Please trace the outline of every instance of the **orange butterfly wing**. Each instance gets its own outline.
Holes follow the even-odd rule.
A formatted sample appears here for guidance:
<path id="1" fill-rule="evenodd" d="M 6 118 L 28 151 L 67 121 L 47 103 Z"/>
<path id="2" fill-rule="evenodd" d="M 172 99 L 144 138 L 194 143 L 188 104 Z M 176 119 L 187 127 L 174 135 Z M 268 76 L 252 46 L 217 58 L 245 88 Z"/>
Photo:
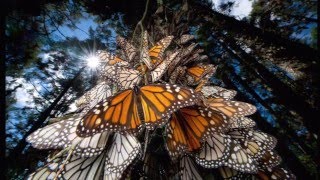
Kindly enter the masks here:
<path id="1" fill-rule="evenodd" d="M 166 122 L 172 113 L 179 109 L 184 107 L 193 105 L 198 102 L 197 96 L 192 89 L 175 85 L 165 84 L 166 85 L 161 84 L 161 85 L 154 84 L 150 85 L 144 86 L 140 88 L 140 99 L 143 111 L 144 117 L 144 123 L 148 126 L 146 127 L 152 130 L 155 125 L 160 125 Z"/>
<path id="2" fill-rule="evenodd" d="M 187 73 L 185 79 L 186 77 L 186 83 L 189 85 L 196 85 L 200 83 L 201 82 L 204 84 L 208 83 L 207 82 L 215 72 L 215 66 L 211 64 L 206 65 L 202 64 L 199 64 L 199 65 L 191 67 L 187 69 Z"/>
<path id="3" fill-rule="evenodd" d="M 211 109 L 221 112 L 227 116 L 230 117 L 236 117 L 247 116 L 252 114 L 256 112 L 256 107 L 250 104 L 238 101 L 232 101 L 226 100 L 222 98 L 209 98 L 206 103 Z"/>
<path id="4" fill-rule="evenodd" d="M 155 46 L 152 47 L 149 51 L 149 55 L 153 64 L 156 66 L 163 61 L 163 58 L 164 52 L 166 49 L 170 44 L 173 38 L 173 36 L 168 36 L 162 39 L 158 42 L 157 42 Z"/>
<path id="5" fill-rule="evenodd" d="M 139 125 L 140 127 L 141 123 L 138 113 L 138 109 L 136 100 L 136 96 L 131 88 L 123 91 L 108 99 L 99 103 L 84 116 L 80 122 L 77 129 L 77 134 L 81 137 L 85 137 L 90 136 L 94 134 L 108 130 L 113 131 L 136 130 Z"/>
<path id="6" fill-rule="evenodd" d="M 200 142 L 206 139 L 210 133 L 216 132 L 220 132 L 224 131 L 227 123 L 227 117 L 220 113 L 209 109 L 196 106 L 188 107 L 180 109 L 180 110 L 172 115 L 168 129 L 168 134 L 167 145 L 169 152 L 171 156 L 175 156 L 187 149 L 190 151 L 192 151 L 200 148 Z"/>
<path id="7" fill-rule="evenodd" d="M 199 66 L 195 66 L 187 69 L 187 73 L 192 76 L 193 76 L 195 81 L 199 81 L 200 79 L 203 75 L 206 69 L 203 67 Z"/>

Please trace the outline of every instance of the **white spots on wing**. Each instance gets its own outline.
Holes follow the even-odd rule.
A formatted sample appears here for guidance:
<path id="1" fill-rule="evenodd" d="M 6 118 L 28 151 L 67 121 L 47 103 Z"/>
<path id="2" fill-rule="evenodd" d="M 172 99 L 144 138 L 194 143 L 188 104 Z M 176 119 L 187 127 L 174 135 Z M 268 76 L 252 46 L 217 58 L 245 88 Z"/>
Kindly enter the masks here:
<path id="1" fill-rule="evenodd" d="M 101 122 L 101 118 L 97 118 L 95 122 L 96 125 L 99 125 Z"/>

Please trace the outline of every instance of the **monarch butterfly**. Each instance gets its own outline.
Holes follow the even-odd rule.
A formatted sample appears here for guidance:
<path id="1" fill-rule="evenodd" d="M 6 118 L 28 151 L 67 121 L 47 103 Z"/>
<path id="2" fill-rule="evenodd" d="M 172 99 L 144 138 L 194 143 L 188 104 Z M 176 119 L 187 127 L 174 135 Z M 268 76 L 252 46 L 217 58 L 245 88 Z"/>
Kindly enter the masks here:
<path id="1" fill-rule="evenodd" d="M 171 164 L 170 163 L 170 159 L 167 159 L 167 157 L 161 156 L 160 156 L 157 154 L 155 154 L 147 153 L 144 159 L 143 171 L 146 176 L 150 179 L 166 179 L 166 178 L 168 175 L 170 170 L 169 169 Z"/>
<path id="2" fill-rule="evenodd" d="M 188 107 L 182 108 L 176 112 L 172 114 L 167 130 L 167 146 L 169 153 L 173 158 L 187 150 L 192 151 L 196 150 L 200 148 L 200 142 L 210 137 L 213 132 L 221 132 L 225 130 L 227 122 L 227 118 L 222 114 L 218 112 L 205 108 L 198 106 Z"/>
<path id="3" fill-rule="evenodd" d="M 212 136 L 207 138 L 200 150 L 200 151 L 196 153 L 195 159 L 197 163 L 207 168 L 214 168 L 218 167 L 222 165 L 227 161 L 229 156 L 230 156 L 230 150 L 231 142 L 232 140 L 230 136 L 224 134 L 218 133 L 217 133 L 212 135 Z"/>
<path id="4" fill-rule="evenodd" d="M 196 179 L 197 180 L 201 180 L 202 178 L 198 171 L 196 164 L 193 161 L 190 156 L 187 155 L 183 155 L 179 162 L 179 169 L 180 179 L 187 180 L 192 180 Z"/>
<path id="5" fill-rule="evenodd" d="M 199 64 L 197 65 L 186 69 L 186 79 L 185 77 L 186 82 L 184 82 L 188 85 L 192 85 L 191 86 L 199 84 L 200 80 L 202 80 L 203 81 L 206 76 L 208 80 L 215 72 L 216 68 L 214 65 L 210 64 L 205 65 L 203 64 Z"/>
<path id="6" fill-rule="evenodd" d="M 228 167 L 224 166 L 223 167 L 219 167 L 218 169 L 221 176 L 224 180 L 232 180 L 243 179 L 245 178 L 245 174 L 243 172 L 237 171 Z M 253 176 L 252 174 L 251 176 Z"/>
<path id="7" fill-rule="evenodd" d="M 256 123 L 251 119 L 247 117 L 240 117 L 238 118 L 234 118 L 230 119 L 229 123 L 229 127 L 230 129 L 234 129 L 238 128 L 241 129 L 245 129 L 252 128 L 256 126 Z"/>
<path id="8" fill-rule="evenodd" d="M 105 66 L 102 74 L 107 80 L 111 80 L 111 82 L 116 83 L 118 86 L 120 90 L 125 89 L 132 88 L 135 86 L 140 84 L 142 79 L 142 74 L 138 71 L 134 69 L 124 67 L 116 66 Z"/>
<path id="9" fill-rule="evenodd" d="M 140 145 L 135 137 L 129 134 L 122 135 L 115 133 L 108 143 L 110 145 L 105 147 L 103 151 L 99 154 L 95 156 L 89 157 L 82 157 L 72 154 L 70 159 L 65 165 L 61 172 L 61 177 L 64 179 L 100 179 L 102 174 L 102 169 L 104 166 L 104 177 L 107 179 L 111 178 L 116 179 L 120 178 L 123 170 L 127 168 L 130 163 L 136 158 L 140 151 Z M 62 166 L 67 156 L 66 153 L 64 156 L 54 159 L 53 162 L 50 162 L 45 166 L 36 171 L 35 173 L 31 174 L 29 179 L 53 179 Z"/>
<path id="10" fill-rule="evenodd" d="M 58 178 L 61 179 L 90 179 L 99 180 L 102 174 L 103 174 L 103 170 L 104 162 L 106 154 L 102 153 L 98 156 L 83 158 L 72 155 L 68 162 L 64 163 L 64 161 L 68 154 L 58 157 L 44 166 L 44 167 L 40 168 L 33 173 L 29 175 L 28 180 L 50 179 L 51 180 Z M 59 173 L 60 167 L 62 171 Z M 62 168 L 63 166 L 64 164 L 64 168 Z"/>
<path id="11" fill-rule="evenodd" d="M 237 91 L 227 89 L 217 86 L 203 86 L 200 91 L 206 98 L 222 98 L 227 100 L 231 100 L 232 99 L 236 96 L 237 92 Z"/>
<path id="12" fill-rule="evenodd" d="M 106 152 L 105 171 L 105 179 L 119 179 L 122 175 L 123 171 L 129 166 L 138 155 L 140 153 L 141 149 L 140 143 L 138 141 L 133 135 L 127 134 L 121 135 L 123 134 L 115 133 L 113 138 L 108 147 L 108 151 Z"/>
<path id="13" fill-rule="evenodd" d="M 169 116 L 178 109 L 195 104 L 198 100 L 196 95 L 192 89 L 175 85 L 165 84 L 154 84 L 152 85 L 147 85 L 140 88 L 136 86 L 132 89 L 128 89 L 120 92 L 114 96 L 109 98 L 105 101 L 101 101 L 82 118 L 77 128 L 77 134 L 81 137 L 91 136 L 94 134 L 108 130 L 113 131 L 132 131 L 136 132 L 141 125 L 140 110 L 142 110 L 141 114 L 145 124 L 148 129 L 152 129 L 157 125 L 161 125 L 166 122 Z"/>
<path id="14" fill-rule="evenodd" d="M 181 45 L 185 44 L 191 40 L 195 39 L 194 38 L 194 35 L 184 34 L 185 35 L 181 35 L 181 36 L 177 43 Z"/>
<path id="15" fill-rule="evenodd" d="M 231 101 L 221 98 L 210 98 L 206 100 L 205 99 L 205 104 L 212 109 L 217 111 L 221 112 L 227 116 L 231 118 L 232 117 L 238 117 L 247 116 L 252 114 L 256 112 L 256 107 L 250 104 L 242 102 L 236 101 Z"/>
<path id="16" fill-rule="evenodd" d="M 149 51 L 148 48 L 148 42 L 147 33 L 145 30 L 143 37 L 143 47 L 141 52 L 142 54 L 142 59 L 145 64 L 149 70 L 153 70 L 159 64 L 163 61 L 163 57 L 165 49 L 168 47 L 171 42 L 173 38 L 173 36 L 168 36 L 162 39 L 158 42 L 157 42 L 155 46 L 153 46 Z"/>
<path id="17" fill-rule="evenodd" d="M 246 150 L 247 153 L 254 157 L 259 159 L 265 154 L 267 150 L 271 150 L 272 149 L 276 146 L 277 140 L 272 136 L 257 130 L 247 129 L 231 129 L 227 134 L 231 136 L 234 140 L 238 141 L 242 148 Z"/>
<path id="18" fill-rule="evenodd" d="M 270 168 L 265 171 L 259 171 L 257 175 L 260 179 L 264 179 L 269 180 L 273 179 L 290 180 L 296 180 L 296 176 L 290 172 L 290 171 L 280 167 L 273 167 L 275 168 Z"/>
<path id="19" fill-rule="evenodd" d="M 181 79 L 179 78 L 183 76 L 184 76 L 187 68 L 186 66 L 179 66 L 174 70 L 176 71 L 173 71 L 169 78 L 169 82 L 173 84 L 183 84 L 177 80 Z"/>
<path id="20" fill-rule="evenodd" d="M 164 52 L 170 44 L 173 38 L 173 36 L 168 36 L 162 39 L 158 42 L 157 42 L 155 46 L 152 47 L 149 51 L 149 55 L 152 62 L 161 62 L 164 58 Z"/>
<path id="21" fill-rule="evenodd" d="M 121 89 L 126 89 L 134 87 L 135 85 L 139 85 L 141 81 L 144 74 L 144 73 L 148 73 L 147 75 L 149 83 L 150 82 L 155 82 L 159 80 L 162 77 L 171 61 L 174 59 L 177 54 L 178 53 L 173 53 L 173 54 L 169 56 L 163 61 L 154 69 L 152 71 L 144 72 L 126 67 L 120 66 L 105 66 L 103 72 L 103 76 L 112 81 L 116 83 L 120 88 Z"/>
<path id="22" fill-rule="evenodd" d="M 111 95 L 111 89 L 107 82 L 106 81 L 102 81 L 96 85 L 88 91 L 75 101 L 76 106 L 80 108 L 82 107 L 86 107 L 91 109 L 93 106 L 104 99 L 105 99 Z"/>
<path id="23" fill-rule="evenodd" d="M 168 74 L 172 74 L 175 70 L 176 67 L 180 65 L 180 64 L 183 60 L 185 58 L 190 55 L 190 54 L 194 49 L 197 45 L 196 43 L 193 43 L 188 46 L 188 47 L 183 49 L 179 51 L 177 51 L 178 53 L 177 57 L 172 61 L 168 69 Z"/>
<path id="24" fill-rule="evenodd" d="M 117 43 L 120 47 L 125 53 L 124 53 L 128 62 L 132 62 L 137 52 L 136 48 L 125 39 L 123 37 L 119 36 L 117 36 L 116 41 Z"/>
<path id="25" fill-rule="evenodd" d="M 31 143 L 34 148 L 43 149 L 63 149 L 68 147 L 73 144 L 77 146 L 74 147 L 74 154 L 81 157 L 89 157 L 97 155 L 101 153 L 105 147 L 108 139 L 109 133 L 105 132 L 96 134 L 93 136 L 85 138 L 81 138 L 76 135 L 76 128 L 81 118 L 76 115 L 71 117 L 52 124 L 46 126 L 37 130 L 27 137 L 27 142 Z"/>
<path id="26" fill-rule="evenodd" d="M 107 65 L 108 66 L 118 65 L 119 66 L 128 67 L 131 65 L 128 62 L 114 55 L 109 52 L 102 50 L 98 50 L 100 51 L 96 51 L 98 52 L 96 53 L 100 61 L 101 61 Z"/>
<path id="27" fill-rule="evenodd" d="M 232 129 L 224 135 L 215 135 L 207 139 L 198 155 L 196 153 L 196 162 L 201 165 L 207 168 L 213 168 L 224 165 L 239 171 L 252 173 L 257 172 L 258 164 L 257 159 L 258 159 L 269 150 L 273 149 L 276 143 L 275 138 L 262 132 L 253 130 L 245 129 Z"/>
<path id="28" fill-rule="evenodd" d="M 258 168 L 258 163 L 257 163 L 255 158 L 248 153 L 247 153 L 246 149 L 243 149 L 240 144 L 236 141 L 231 141 L 230 146 L 230 153 L 228 159 L 223 163 L 224 165 L 234 169 L 242 172 L 255 173 L 258 171 L 257 166 Z"/>
<path id="29" fill-rule="evenodd" d="M 200 61 L 202 61 L 208 58 L 206 55 L 202 55 L 200 54 L 204 52 L 204 50 L 202 49 L 197 49 L 193 51 L 192 54 L 193 55 L 188 56 L 185 58 L 184 59 L 181 64 L 181 65 L 185 65 L 194 63 Z"/>
<path id="30" fill-rule="evenodd" d="M 281 157 L 275 152 L 270 150 L 264 153 L 260 159 L 258 159 L 259 167 L 260 170 L 265 170 L 270 169 L 274 167 L 279 165 L 281 161 Z"/>

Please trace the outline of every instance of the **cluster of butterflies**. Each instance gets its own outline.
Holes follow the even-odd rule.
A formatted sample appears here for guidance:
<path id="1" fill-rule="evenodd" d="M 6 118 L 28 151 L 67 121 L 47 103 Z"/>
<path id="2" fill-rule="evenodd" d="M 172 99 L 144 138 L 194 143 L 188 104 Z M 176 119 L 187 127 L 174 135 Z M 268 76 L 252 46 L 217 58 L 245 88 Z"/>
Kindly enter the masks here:
<path id="1" fill-rule="evenodd" d="M 102 79 L 96 85 L 77 100 L 76 104 L 81 112 L 54 119 L 55 122 L 37 130 L 26 139 L 34 148 L 43 149 L 61 149 L 62 151 L 52 154 L 48 158 L 48 163 L 30 175 L 28 179 L 198 179 L 281 179 L 296 179 L 293 174 L 279 166 L 281 159 L 273 150 L 276 144 L 275 138 L 256 129 L 255 122 L 246 116 L 253 114 L 257 110 L 253 105 L 233 100 L 237 92 L 210 84 L 210 78 L 215 72 L 216 66 L 206 62 L 208 57 L 202 54 L 203 50 L 197 47 L 192 35 L 183 35 L 177 39 L 172 36 L 167 36 L 150 47 L 147 32 L 143 34 L 141 46 L 139 50 L 124 38 L 118 36 L 117 41 L 120 51 L 115 55 L 105 51 L 96 52 L 103 64 L 100 69 Z"/>

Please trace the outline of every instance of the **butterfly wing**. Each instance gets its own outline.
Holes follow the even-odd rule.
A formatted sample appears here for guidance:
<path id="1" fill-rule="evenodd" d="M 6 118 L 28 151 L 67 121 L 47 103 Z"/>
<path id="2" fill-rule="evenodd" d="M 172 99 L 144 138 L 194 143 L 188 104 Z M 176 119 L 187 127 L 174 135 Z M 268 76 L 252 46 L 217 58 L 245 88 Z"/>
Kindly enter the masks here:
<path id="1" fill-rule="evenodd" d="M 179 170 L 180 178 L 184 180 L 201 180 L 202 178 L 198 171 L 198 170 L 195 163 L 193 161 L 189 156 L 186 155 L 182 157 L 179 164 Z"/>
<path id="2" fill-rule="evenodd" d="M 166 71 L 168 67 L 168 66 L 176 56 L 178 54 L 177 52 L 172 54 L 168 57 L 168 58 L 161 62 L 155 69 L 150 72 L 151 80 L 153 82 L 155 82 L 159 80 L 163 75 Z"/>
<path id="3" fill-rule="evenodd" d="M 41 149 L 61 149 L 69 146 L 73 143 L 71 142 L 77 137 L 68 136 L 69 134 L 69 130 L 71 130 L 71 128 L 76 126 L 79 121 L 77 121 L 75 117 L 71 117 L 71 118 L 66 119 L 46 126 L 38 129 L 27 137 L 26 141 L 30 143 L 34 148 Z"/>
<path id="4" fill-rule="evenodd" d="M 106 160 L 105 165 L 105 179 L 116 179 L 120 178 L 125 170 L 138 155 L 140 153 L 141 149 L 140 143 L 138 141 L 133 135 L 127 134 L 123 134 L 115 133 L 111 143 L 111 147 L 108 147 Z"/>
<path id="5" fill-rule="evenodd" d="M 232 117 L 236 117 L 247 116 L 252 114 L 256 112 L 256 107 L 250 104 L 242 102 L 236 101 L 229 101 L 222 98 L 211 98 L 206 101 L 207 105 L 212 109 L 221 112 L 227 116 L 231 118 Z"/>
<path id="6" fill-rule="evenodd" d="M 116 83 L 121 90 L 125 89 L 132 88 L 136 85 L 138 85 L 141 81 L 141 74 L 139 71 L 129 68 L 125 67 L 113 66 L 106 66 L 104 72 L 103 76 L 107 79 L 108 79 L 112 82 Z"/>
<path id="7" fill-rule="evenodd" d="M 90 109 L 99 102 L 105 99 L 111 95 L 111 89 L 110 87 L 106 81 L 102 81 L 96 85 L 91 89 L 88 91 L 75 101 L 77 107 L 82 108 L 80 107 L 85 107 L 86 109 Z"/>
<path id="8" fill-rule="evenodd" d="M 59 157 L 55 159 L 33 173 L 29 175 L 28 180 L 50 179 L 54 179 L 58 177 L 60 179 L 90 179 L 99 180 L 102 174 L 102 171 L 104 164 L 105 153 L 102 153 L 98 156 L 91 157 L 85 158 L 83 158 L 72 155 L 69 161 L 65 164 L 64 163 L 64 161 L 67 156 L 65 155 L 61 157 Z M 59 177 L 58 175 L 59 169 L 63 167 L 63 163 L 64 164 L 64 168 L 62 170 L 59 174 Z"/>
<path id="9" fill-rule="evenodd" d="M 223 167 L 219 167 L 218 169 L 221 177 L 225 180 L 233 180 L 244 179 L 244 175 L 245 176 L 243 172 L 237 171 L 228 167 L 224 166 Z"/>
<path id="10" fill-rule="evenodd" d="M 184 34 L 185 35 L 181 35 L 180 39 L 178 40 L 178 44 L 182 44 L 181 45 L 188 43 L 189 41 L 194 39 L 194 35 Z"/>
<path id="11" fill-rule="evenodd" d="M 185 49 L 178 51 L 178 53 L 177 57 L 173 60 L 168 69 L 168 74 L 172 74 L 174 71 L 177 65 L 178 67 L 182 61 L 186 56 L 191 55 L 189 54 L 193 51 L 197 44 L 195 43 L 193 43 L 190 45 Z"/>
<path id="12" fill-rule="evenodd" d="M 148 48 L 148 35 L 146 30 L 143 35 L 143 45 L 141 51 L 141 56 L 142 60 L 149 70 L 152 70 L 154 68 L 154 64 L 153 66 L 149 53 Z"/>
<path id="13" fill-rule="evenodd" d="M 197 66 L 194 66 L 187 69 L 186 77 L 184 77 L 186 85 L 195 85 L 199 84 L 200 80 L 203 80 L 205 76 L 206 76 L 213 71 L 215 72 L 215 66 L 211 64 L 206 65 L 202 64 L 198 64 Z"/>
<path id="14" fill-rule="evenodd" d="M 295 175 L 291 173 L 291 171 L 285 169 L 280 167 L 276 167 L 272 168 L 267 169 L 269 170 L 263 171 L 259 171 L 257 175 L 260 179 L 268 179 L 266 180 L 273 179 L 290 180 L 296 180 L 296 176 Z"/>
<path id="15" fill-rule="evenodd" d="M 119 36 L 117 36 L 116 41 L 117 43 L 125 53 L 128 62 L 131 62 L 135 56 L 137 52 L 136 48 L 125 39 L 123 37 Z"/>
<path id="16" fill-rule="evenodd" d="M 280 156 L 275 152 L 271 150 L 269 150 L 264 153 L 260 159 L 258 159 L 259 167 L 260 170 L 264 170 L 271 169 L 279 165 L 281 162 L 282 161 Z"/>
<path id="17" fill-rule="evenodd" d="M 247 129 L 248 128 L 252 128 L 256 126 L 256 122 L 251 119 L 247 117 L 240 117 L 238 118 L 231 118 L 229 123 L 229 127 L 232 129 L 239 128 L 243 128 Z"/>
<path id="18" fill-rule="evenodd" d="M 137 131 L 138 127 L 141 123 L 138 112 L 138 107 L 136 99 L 136 95 L 132 89 L 128 89 L 123 91 L 122 91 L 115 95 L 116 96 L 111 97 L 106 100 L 99 103 L 86 114 L 81 120 L 77 128 L 77 133 L 80 137 L 84 137 L 91 136 L 94 134 L 99 133 L 105 131 Z"/>
<path id="19" fill-rule="evenodd" d="M 97 51 L 97 55 L 100 61 L 106 65 L 107 66 L 111 66 L 116 65 L 120 66 L 129 67 L 129 63 L 118 57 L 114 55 L 107 51 L 102 50 L 98 50 L 100 51 Z"/>
<path id="20" fill-rule="evenodd" d="M 183 84 L 179 82 L 180 77 L 184 77 L 186 72 L 187 67 L 183 66 L 178 66 L 175 71 L 172 71 L 174 72 L 170 75 L 169 80 L 169 82 L 172 84 Z"/>
<path id="21" fill-rule="evenodd" d="M 228 159 L 224 163 L 224 165 L 236 170 L 243 172 L 254 173 L 256 173 L 258 169 L 257 170 L 257 166 L 258 168 L 256 160 L 248 153 L 247 153 L 245 149 L 243 149 L 239 143 L 235 141 L 231 141 L 230 146 L 230 151 Z"/>
<path id="22" fill-rule="evenodd" d="M 167 147 L 169 151 L 169 154 L 173 157 L 183 152 L 187 149 L 191 152 L 200 148 L 200 142 L 202 142 L 209 137 L 210 137 L 213 132 L 221 132 L 225 130 L 227 123 L 226 116 L 218 112 L 216 112 L 207 108 L 203 108 L 198 106 L 193 106 L 191 107 L 186 107 L 181 109 L 172 115 L 169 125 L 167 129 L 168 136 L 167 141 Z"/>
<path id="23" fill-rule="evenodd" d="M 107 142 L 109 134 L 108 132 L 98 133 L 93 136 L 85 138 L 81 138 L 76 135 L 76 128 L 81 118 L 74 116 L 67 119 L 62 120 L 39 129 L 35 131 L 35 132 L 28 136 L 27 141 L 34 147 L 38 149 L 63 149 L 68 147 L 72 145 L 76 145 L 74 148 L 74 154 L 81 157 L 89 157 L 94 156 L 100 154 L 103 150 Z"/>
<path id="24" fill-rule="evenodd" d="M 158 42 L 157 42 L 155 46 L 152 47 L 149 51 L 149 55 L 152 63 L 153 61 L 154 63 L 153 67 L 155 67 L 160 63 L 163 61 L 164 57 L 164 52 L 166 49 L 170 44 L 173 38 L 173 36 L 168 36 L 162 39 Z"/>
<path id="25" fill-rule="evenodd" d="M 237 92 L 237 91 L 227 89 L 217 86 L 203 86 L 201 90 L 202 93 L 205 97 L 210 98 L 222 98 L 227 100 L 231 100 L 232 99 L 236 96 Z"/>
<path id="26" fill-rule="evenodd" d="M 253 157 L 260 159 L 266 152 L 267 151 L 272 149 L 276 146 L 277 140 L 272 136 L 257 130 L 245 129 L 234 129 L 228 132 L 228 134 L 236 141 L 237 141 L 246 152 Z"/>
<path id="27" fill-rule="evenodd" d="M 231 137 L 227 135 L 223 134 L 220 134 L 216 133 L 206 139 L 206 140 L 203 144 L 200 151 L 196 154 L 195 158 L 197 163 L 207 168 L 215 168 L 221 166 L 227 159 L 230 153 L 230 149 Z"/>
<path id="28" fill-rule="evenodd" d="M 176 86 L 178 85 L 162 84 L 154 84 L 150 85 L 144 86 L 140 88 L 140 101 L 142 106 L 144 117 L 144 121 L 148 129 L 153 129 L 157 125 L 161 125 L 166 122 L 172 113 L 179 109 L 184 107 L 193 105 L 198 102 L 197 96 L 191 88 Z"/>

